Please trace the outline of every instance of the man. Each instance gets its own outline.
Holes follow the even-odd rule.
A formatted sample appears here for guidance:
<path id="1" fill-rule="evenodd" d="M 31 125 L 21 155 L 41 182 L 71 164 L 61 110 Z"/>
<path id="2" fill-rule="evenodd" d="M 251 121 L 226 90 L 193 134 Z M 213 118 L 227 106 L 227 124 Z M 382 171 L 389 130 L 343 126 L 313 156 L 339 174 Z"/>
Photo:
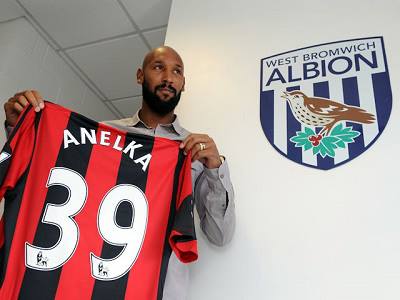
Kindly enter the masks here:
<path id="1" fill-rule="evenodd" d="M 184 66 L 181 58 L 175 50 L 169 47 L 159 47 L 149 52 L 145 57 L 141 68 L 137 69 L 137 82 L 142 85 L 143 99 L 141 108 L 133 117 L 125 119 L 105 122 L 107 124 L 131 132 L 183 141 L 180 146 L 187 153 L 192 152 L 192 177 L 194 185 L 194 195 L 196 207 L 200 218 L 201 228 L 211 243 L 220 246 L 224 245 L 230 241 L 234 232 L 235 220 L 233 190 L 229 177 L 229 171 L 226 161 L 219 153 L 216 144 L 207 134 L 191 134 L 180 126 L 178 119 L 174 111 L 185 85 Z M 188 266 L 181 264 L 173 253 L 169 263 L 164 290 L 163 299 L 186 299 L 188 282 Z M 39 92 L 34 90 L 17 93 L 4 104 L 7 126 L 15 126 L 18 116 L 26 105 L 32 104 L 37 113 L 44 108 L 44 102 Z"/>

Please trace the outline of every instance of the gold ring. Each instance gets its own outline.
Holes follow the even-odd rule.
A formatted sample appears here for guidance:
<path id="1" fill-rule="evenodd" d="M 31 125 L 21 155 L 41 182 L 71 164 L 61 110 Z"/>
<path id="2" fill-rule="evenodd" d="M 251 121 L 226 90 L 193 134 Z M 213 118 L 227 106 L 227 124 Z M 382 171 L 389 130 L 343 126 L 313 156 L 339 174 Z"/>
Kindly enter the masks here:
<path id="1" fill-rule="evenodd" d="M 200 147 L 200 151 L 205 150 L 206 149 L 206 145 L 203 143 L 199 143 Z"/>

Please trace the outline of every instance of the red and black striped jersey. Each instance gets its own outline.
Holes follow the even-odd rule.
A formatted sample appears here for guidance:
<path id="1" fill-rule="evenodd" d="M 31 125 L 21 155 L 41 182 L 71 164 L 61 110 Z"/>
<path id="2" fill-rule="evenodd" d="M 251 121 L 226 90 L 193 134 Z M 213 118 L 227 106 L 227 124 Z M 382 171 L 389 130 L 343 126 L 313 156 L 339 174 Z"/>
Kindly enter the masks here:
<path id="1" fill-rule="evenodd" d="M 0 299 L 161 299 L 169 258 L 173 250 L 182 262 L 187 263 L 197 259 L 197 245 L 194 227 L 190 155 L 186 156 L 179 147 L 179 142 L 161 138 L 128 133 L 94 121 L 48 101 L 45 108 L 37 114 L 30 106 L 22 113 L 0 156 L 0 197 L 4 203 L 4 213 L 0 223 Z"/>

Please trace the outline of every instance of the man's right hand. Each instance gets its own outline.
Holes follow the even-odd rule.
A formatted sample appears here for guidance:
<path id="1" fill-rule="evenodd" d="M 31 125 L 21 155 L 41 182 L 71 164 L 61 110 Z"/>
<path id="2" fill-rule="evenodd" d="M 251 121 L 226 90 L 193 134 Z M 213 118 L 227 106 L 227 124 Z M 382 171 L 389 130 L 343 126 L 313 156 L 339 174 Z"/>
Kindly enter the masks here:
<path id="1" fill-rule="evenodd" d="M 4 104 L 4 108 L 6 116 L 6 122 L 8 126 L 15 127 L 18 117 L 21 113 L 23 111 L 24 107 L 30 104 L 34 107 L 35 111 L 38 112 L 44 108 L 44 102 L 42 97 L 38 91 L 34 90 L 28 90 L 21 92 L 17 93 L 12 97 Z"/>

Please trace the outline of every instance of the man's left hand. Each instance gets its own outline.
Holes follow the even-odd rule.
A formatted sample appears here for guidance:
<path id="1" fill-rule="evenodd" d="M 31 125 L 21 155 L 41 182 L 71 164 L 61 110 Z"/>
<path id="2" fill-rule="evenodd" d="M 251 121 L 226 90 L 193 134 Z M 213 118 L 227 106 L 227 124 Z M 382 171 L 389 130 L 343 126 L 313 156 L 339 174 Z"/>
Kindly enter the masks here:
<path id="1" fill-rule="evenodd" d="M 192 161 L 198 160 L 202 162 L 208 169 L 217 168 L 221 165 L 221 161 L 219 153 L 216 145 L 212 138 L 207 135 L 203 134 L 191 134 L 181 143 L 180 147 L 186 153 L 192 152 Z"/>

